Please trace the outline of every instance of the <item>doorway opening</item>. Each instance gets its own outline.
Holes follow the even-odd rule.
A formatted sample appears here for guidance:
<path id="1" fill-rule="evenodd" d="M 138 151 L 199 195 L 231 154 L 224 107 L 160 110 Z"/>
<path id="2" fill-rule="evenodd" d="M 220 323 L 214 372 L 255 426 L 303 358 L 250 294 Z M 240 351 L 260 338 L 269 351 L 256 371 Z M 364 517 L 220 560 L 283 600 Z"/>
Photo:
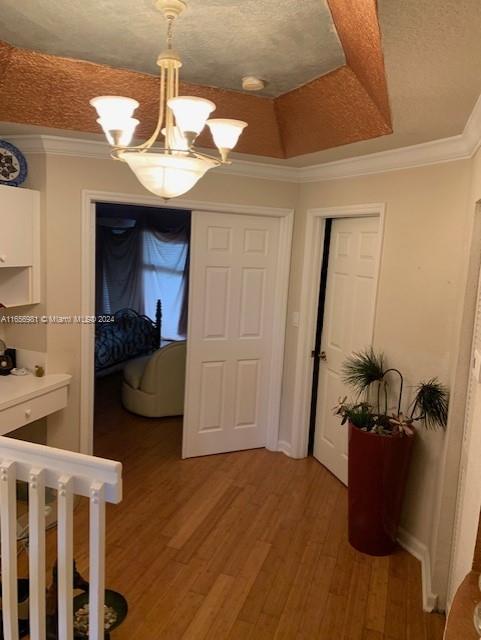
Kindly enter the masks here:
<path id="1" fill-rule="evenodd" d="M 343 368 L 345 360 L 352 354 L 360 352 L 372 346 L 373 338 L 380 249 L 380 222 L 378 216 L 344 217 L 326 220 L 320 285 L 313 372 L 315 387 L 311 406 L 316 414 L 311 419 L 313 456 L 345 484 L 347 484 L 347 430 L 340 427 L 338 416 L 333 414 L 333 408 L 340 398 L 351 393 L 343 381 Z"/>
<path id="2" fill-rule="evenodd" d="M 353 296 L 346 289 L 346 295 L 337 297 L 336 304 L 330 303 L 329 273 L 334 273 L 330 263 L 333 256 L 340 252 L 352 253 L 351 248 L 358 246 L 337 231 L 344 231 L 338 225 L 367 219 L 376 223 L 376 251 L 365 263 L 369 263 L 370 273 L 365 282 L 372 289 L 371 313 L 368 320 L 372 326 L 368 339 L 353 341 L 351 349 L 364 347 L 373 342 L 373 333 L 378 281 L 381 263 L 381 252 L 385 213 L 385 205 L 381 203 L 369 204 L 311 209 L 307 210 L 302 278 L 303 293 L 299 310 L 299 325 L 295 372 L 295 389 L 292 413 L 297 418 L 293 423 L 291 453 L 294 457 L 302 458 L 308 455 L 310 433 L 313 441 L 311 446 L 314 454 L 320 421 L 320 410 L 325 411 L 325 416 L 332 417 L 332 409 L 343 389 L 335 389 L 335 376 L 330 375 L 331 390 L 335 390 L 333 404 L 322 395 L 320 384 L 327 377 L 322 373 L 332 369 L 333 355 L 337 336 L 329 335 L 329 323 L 325 322 L 336 312 L 337 321 L 333 325 L 343 334 L 343 319 L 355 317 L 360 297 Z M 317 397 L 315 401 L 316 417 L 311 426 L 311 408 L 313 404 L 313 379 L 314 363 L 313 352 L 320 355 L 323 350 L 326 354 L 326 360 L 319 359 L 319 367 Z M 336 420 L 330 425 L 332 431 L 326 439 L 336 440 L 343 431 Z M 321 273 L 327 262 L 327 268 L 325 296 L 320 296 L 321 284 Z M 372 254 L 368 233 L 365 238 L 363 250 L 358 256 L 362 262 L 367 247 Z M 330 223 L 329 256 L 324 256 L 327 243 L 326 233 Z M 320 301 L 322 304 L 322 331 L 318 325 Z M 339 282 L 348 281 L 342 273 L 335 276 Z M 352 301 L 356 302 L 353 311 L 348 308 Z M 336 386 L 341 387 L 339 374 Z M 342 287 L 333 289 L 338 294 Z M 349 302 L 344 312 L 342 305 Z M 334 245 L 337 251 L 331 251 Z"/>
<path id="3" fill-rule="evenodd" d="M 293 222 L 293 210 L 289 209 L 226 204 L 178 199 L 171 208 L 174 215 L 180 209 L 192 213 L 189 296 L 188 346 L 186 359 L 185 394 L 182 442 L 182 458 L 219 452 L 212 447 L 198 448 L 191 437 L 213 435 L 217 444 L 219 433 L 232 423 L 233 415 L 238 422 L 233 433 L 243 442 L 228 442 L 223 451 L 251 448 L 246 441 L 261 424 L 264 429 L 260 446 L 275 450 L 283 446 L 279 441 L 279 419 L 289 271 Z M 95 316 L 96 209 L 99 202 L 150 207 L 158 211 L 167 210 L 158 206 L 158 198 L 108 192 L 83 191 L 82 212 L 82 249 L 81 314 L 90 318 Z M 93 453 L 95 323 L 87 322 L 81 325 L 80 386 L 80 450 L 86 453 Z M 257 335 L 262 339 L 270 335 L 269 347 L 260 354 L 266 365 L 263 369 L 268 375 L 254 377 L 250 374 L 255 366 L 256 355 L 252 349 L 256 345 Z M 238 355 L 227 351 L 225 366 L 220 366 L 222 354 L 212 352 L 216 343 L 222 348 L 230 345 L 236 340 L 240 349 Z M 269 393 L 257 394 L 255 382 L 269 380 Z M 243 305 L 244 314 L 236 314 L 230 300 Z M 275 221 L 275 243 L 269 235 L 270 221 Z M 219 429 L 206 424 L 216 420 L 219 414 L 222 421 Z M 215 383 L 224 380 L 225 384 L 210 385 L 208 378 L 213 376 Z M 203 360 L 202 341 L 206 346 L 207 360 Z M 225 327 L 227 331 L 228 340 L 219 332 Z M 200 373 L 205 377 L 204 384 L 196 378 Z M 262 416 L 255 411 L 262 406 Z M 262 261 L 269 262 L 265 271 Z M 239 375 L 234 375 L 236 363 Z M 269 299 L 264 306 L 264 295 Z"/>
<path id="4" fill-rule="evenodd" d="M 95 204 L 95 315 L 94 360 L 95 375 L 94 448 L 98 439 L 111 442 L 122 435 L 129 440 L 129 429 L 146 437 L 155 430 L 162 440 L 167 430 L 180 458 L 182 438 L 182 418 L 184 411 L 185 374 L 188 304 L 191 211 L 103 202 Z M 103 441 L 102 451 L 109 447 Z"/>

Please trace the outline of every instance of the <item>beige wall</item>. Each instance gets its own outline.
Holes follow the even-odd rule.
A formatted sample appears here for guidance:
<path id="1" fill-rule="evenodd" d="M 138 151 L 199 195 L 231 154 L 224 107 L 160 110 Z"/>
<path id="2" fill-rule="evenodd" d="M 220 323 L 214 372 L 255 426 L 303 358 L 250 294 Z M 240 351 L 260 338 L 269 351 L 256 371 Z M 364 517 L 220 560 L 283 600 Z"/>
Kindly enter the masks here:
<path id="1" fill-rule="evenodd" d="M 375 346 L 385 351 L 390 363 L 405 372 L 408 385 L 435 375 L 451 385 L 458 365 L 458 346 L 467 273 L 467 247 L 472 229 L 471 161 L 463 161 L 357 178 L 330 181 L 301 185 L 228 176 L 212 172 L 187 196 L 193 200 L 296 208 L 288 314 L 299 310 L 306 211 L 311 208 L 382 202 L 386 204 L 385 230 L 375 329 Z M 53 156 L 30 156 L 30 186 L 42 189 L 43 252 L 45 268 L 41 309 L 50 314 L 71 315 L 80 313 L 80 281 L 81 189 L 144 195 L 144 191 L 125 165 L 106 160 Z M 36 332 L 25 329 L 7 329 L 11 345 L 48 351 L 48 370 L 70 372 L 73 379 L 68 409 L 49 420 L 49 443 L 76 450 L 79 445 L 79 399 L 80 333 L 78 326 L 49 325 Z M 435 552 L 441 544 L 433 531 L 434 518 L 448 498 L 440 489 L 440 473 L 446 461 L 448 440 L 442 432 L 420 433 L 416 449 L 403 522 L 406 529 Z M 281 439 L 290 442 L 295 417 L 292 413 L 297 331 L 288 321 L 281 413 Z M 481 169 L 476 168 L 479 178 L 477 184 L 481 193 Z"/>
<path id="2" fill-rule="evenodd" d="M 48 156 L 43 168 L 36 154 L 28 157 L 31 173 L 29 187 L 43 189 L 43 203 L 42 217 L 45 236 L 43 246 L 45 284 L 42 295 L 42 305 L 32 309 L 32 313 L 43 313 L 62 316 L 80 314 L 81 242 L 81 193 L 83 189 L 143 196 L 147 194 L 126 165 L 109 159 L 103 160 L 70 157 Z M 69 372 L 73 377 L 67 409 L 49 418 L 49 444 L 75 450 L 79 448 L 80 325 L 49 325 L 37 332 L 25 327 L 7 329 L 9 345 L 13 346 L 48 351 L 48 371 L 53 372 Z M 205 177 L 188 195 L 189 199 L 198 201 L 293 208 L 297 202 L 298 186 L 294 184 L 251 179 L 213 173 Z M 45 179 L 40 175 L 45 168 Z"/>
<path id="3" fill-rule="evenodd" d="M 471 213 L 468 204 L 471 176 L 471 161 L 464 161 L 349 179 L 335 180 L 303 185 L 296 213 L 289 304 L 289 312 L 298 311 L 303 279 L 301 271 L 306 213 L 307 209 L 313 208 L 382 202 L 386 205 L 385 227 L 373 346 L 384 351 L 391 365 L 400 368 L 405 374 L 408 388 L 420 380 L 437 376 L 452 387 L 458 353 L 459 315 L 464 303 L 466 266 Z M 404 510 L 403 527 L 432 550 L 441 469 L 445 461 L 447 440 L 443 432 L 421 432 L 416 446 Z M 296 418 L 291 415 L 294 381 L 294 356 L 298 330 L 288 325 L 286 363 L 284 375 L 284 397 L 281 438 L 290 441 L 290 429 Z M 442 592 L 444 579 L 441 575 L 432 590 Z M 454 428 L 462 428 L 460 417 Z"/>

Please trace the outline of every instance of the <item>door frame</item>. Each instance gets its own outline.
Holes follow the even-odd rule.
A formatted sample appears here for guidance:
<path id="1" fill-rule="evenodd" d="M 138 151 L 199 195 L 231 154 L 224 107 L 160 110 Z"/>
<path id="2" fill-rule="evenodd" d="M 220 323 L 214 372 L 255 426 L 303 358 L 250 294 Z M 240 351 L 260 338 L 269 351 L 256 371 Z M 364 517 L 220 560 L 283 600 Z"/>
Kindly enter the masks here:
<path id="1" fill-rule="evenodd" d="M 273 328 L 273 355 L 271 365 L 271 376 L 274 381 L 274 392 L 269 400 L 270 409 L 267 430 L 266 449 L 279 450 L 279 429 L 281 394 L 285 341 L 288 289 L 290 269 L 294 209 L 191 200 L 184 198 L 178 198 L 164 206 L 158 197 L 146 194 L 138 195 L 104 191 L 82 190 L 81 241 L 81 316 L 87 319 L 95 315 L 95 208 L 97 203 L 110 203 L 152 206 L 171 209 L 188 209 L 192 211 L 207 211 L 243 215 L 275 217 L 280 219 L 280 229 L 275 304 L 275 324 Z M 94 387 L 94 323 L 85 320 L 81 325 L 80 392 L 80 452 L 88 454 L 93 453 Z"/>
<path id="2" fill-rule="evenodd" d="M 312 375 L 313 369 L 311 353 L 314 344 L 317 319 L 317 308 L 323 259 L 324 233 L 326 218 L 347 218 L 379 217 L 380 248 L 378 261 L 376 266 L 377 276 L 375 303 L 377 307 L 379 284 L 379 277 L 382 260 L 386 204 L 382 203 L 365 204 L 307 209 L 302 274 L 302 286 L 300 304 L 298 337 L 295 370 L 294 397 L 292 411 L 292 429 L 291 456 L 297 458 L 302 458 L 308 455 L 310 397 L 312 388 Z M 373 339 L 376 316 L 375 310 L 373 326 Z"/>
<path id="3" fill-rule="evenodd" d="M 471 567 L 473 558 L 468 558 L 465 552 L 474 553 L 479 524 L 479 515 L 481 504 L 481 488 L 479 484 L 467 496 L 468 486 L 469 454 L 473 441 L 479 440 L 481 426 L 474 421 L 473 411 L 476 401 L 477 383 L 474 377 L 474 352 L 481 330 L 481 201 L 476 201 L 471 232 L 471 243 L 467 265 L 465 290 L 461 316 L 458 328 L 460 340 L 452 376 L 449 420 L 446 435 L 445 455 L 441 464 L 442 491 L 436 513 L 437 523 L 433 556 L 438 568 L 437 574 L 447 583 L 446 592 L 441 595 L 441 605 L 446 604 L 446 611 L 450 609 L 456 591 L 465 574 Z M 457 482 L 457 487 L 454 505 L 452 492 L 446 489 Z M 440 530 L 447 532 L 448 540 L 444 540 Z M 463 428 L 453 428 L 461 423 Z"/>

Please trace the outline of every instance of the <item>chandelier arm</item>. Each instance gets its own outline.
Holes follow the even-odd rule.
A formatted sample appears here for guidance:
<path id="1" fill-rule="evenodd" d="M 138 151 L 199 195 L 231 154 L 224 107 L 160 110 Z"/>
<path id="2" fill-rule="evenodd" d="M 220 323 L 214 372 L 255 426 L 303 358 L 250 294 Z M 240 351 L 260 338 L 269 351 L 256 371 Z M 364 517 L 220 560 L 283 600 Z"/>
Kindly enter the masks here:
<path id="1" fill-rule="evenodd" d="M 204 159 L 208 160 L 213 161 L 217 164 L 217 166 L 232 164 L 232 162 L 230 161 L 224 161 L 219 157 L 217 157 L 212 155 L 197 151 L 194 147 L 191 147 L 190 152 L 192 155 L 200 159 Z"/>
<path id="2" fill-rule="evenodd" d="M 222 159 L 199 152 L 192 148 L 188 150 L 185 149 L 169 148 L 165 145 L 160 147 L 156 147 L 155 152 L 158 153 L 164 153 L 167 155 L 181 155 L 185 157 L 195 157 L 201 159 L 208 159 L 223 164 Z M 114 147 L 111 152 L 111 156 L 119 159 L 119 154 L 138 153 L 138 147 Z"/>
<path id="3" fill-rule="evenodd" d="M 154 144 L 158 137 L 161 131 L 165 115 L 165 69 L 161 67 L 160 83 L 159 102 L 159 116 L 156 128 L 150 138 L 139 147 L 142 149 L 148 149 Z"/>
<path id="4" fill-rule="evenodd" d="M 171 151 L 172 139 L 173 119 L 173 115 L 171 110 L 167 105 L 166 109 L 166 137 L 165 135 L 167 149 Z M 166 105 L 170 98 L 174 97 L 174 72 L 173 64 L 170 60 L 168 63 L 167 82 L 167 90 Z"/>
<path id="5" fill-rule="evenodd" d="M 164 117 L 165 95 L 165 71 L 164 67 L 161 67 L 160 84 L 159 109 L 159 115 L 156 127 L 152 135 L 143 143 L 139 145 L 119 146 L 114 146 L 111 153 L 111 157 L 115 159 L 119 159 L 119 152 L 126 150 L 135 150 L 141 152 L 146 151 L 151 148 L 157 139 L 162 128 Z"/>

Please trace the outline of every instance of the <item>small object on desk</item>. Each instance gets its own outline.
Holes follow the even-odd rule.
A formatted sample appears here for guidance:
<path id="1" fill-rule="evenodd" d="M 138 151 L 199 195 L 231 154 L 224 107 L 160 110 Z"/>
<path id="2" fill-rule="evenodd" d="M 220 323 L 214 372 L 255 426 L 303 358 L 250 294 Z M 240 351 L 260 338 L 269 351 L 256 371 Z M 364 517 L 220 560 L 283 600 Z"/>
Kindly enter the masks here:
<path id="1" fill-rule="evenodd" d="M 42 377 L 45 375 L 45 371 L 43 367 L 38 365 L 35 365 L 35 376 L 38 377 Z"/>
<path id="2" fill-rule="evenodd" d="M 13 367 L 12 360 L 5 352 L 6 350 L 6 346 L 2 339 L 0 342 L 0 375 L 9 375 Z"/>
<path id="3" fill-rule="evenodd" d="M 27 369 L 23 368 L 13 368 L 10 373 L 15 376 L 25 376 L 30 374 L 30 373 Z"/>
<path id="4" fill-rule="evenodd" d="M 9 356 L 11 358 L 12 362 L 12 366 L 14 369 L 17 365 L 16 354 L 16 349 L 14 348 L 6 348 L 5 351 L 5 355 Z"/>

